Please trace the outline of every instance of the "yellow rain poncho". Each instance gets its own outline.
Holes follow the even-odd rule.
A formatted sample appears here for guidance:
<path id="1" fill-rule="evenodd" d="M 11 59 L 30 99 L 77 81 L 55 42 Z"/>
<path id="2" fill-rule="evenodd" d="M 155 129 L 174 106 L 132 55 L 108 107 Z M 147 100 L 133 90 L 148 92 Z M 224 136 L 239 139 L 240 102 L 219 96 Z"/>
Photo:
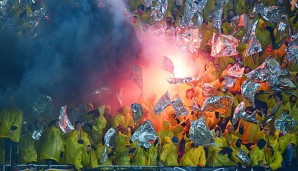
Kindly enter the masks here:
<path id="1" fill-rule="evenodd" d="M 192 148 L 186 151 L 186 152 L 182 157 L 180 162 L 180 166 L 194 166 L 194 167 L 198 166 L 203 167 L 206 165 L 206 159 L 205 152 L 202 146 L 200 146 L 196 148 Z"/>
<path id="2" fill-rule="evenodd" d="M 268 164 L 271 170 L 277 170 L 277 169 L 282 167 L 282 163 L 283 159 L 282 155 L 279 151 L 268 148 L 265 148 L 264 151 L 266 163 Z M 270 151 L 273 150 L 274 152 Z"/>
<path id="3" fill-rule="evenodd" d="M 126 166 L 130 166 L 130 161 L 129 150 L 128 146 L 130 146 L 129 139 L 131 138 L 124 134 L 123 134 L 120 132 L 118 132 L 115 140 L 116 146 L 115 145 L 115 150 L 117 158 L 116 161 L 117 165 Z"/>
<path id="4" fill-rule="evenodd" d="M 255 145 L 250 152 L 251 165 L 254 166 L 259 166 L 259 164 L 264 164 L 266 163 L 265 158 L 264 150 L 262 150 L 256 145 Z"/>
<path id="5" fill-rule="evenodd" d="M 90 143 L 89 140 L 87 133 L 86 133 L 82 130 L 73 130 L 66 135 L 65 156 L 64 160 L 65 164 L 73 164 L 75 155 L 79 152 L 78 151 L 82 149 L 83 147 L 83 143 Z M 82 142 L 82 144 L 78 143 L 79 139 L 81 139 L 85 142 Z"/>
<path id="6" fill-rule="evenodd" d="M 37 153 L 35 149 L 34 144 L 35 140 L 29 135 L 25 135 L 20 139 L 19 146 L 19 163 L 21 164 L 25 164 L 33 162 L 37 162 Z"/>
<path id="7" fill-rule="evenodd" d="M 158 164 L 158 163 L 157 159 L 159 154 L 158 155 L 159 150 L 159 146 L 157 143 L 156 145 L 152 144 L 149 148 L 147 156 L 148 156 L 148 161 L 147 165 L 150 166 L 157 166 Z"/>
<path id="8" fill-rule="evenodd" d="M 15 142 L 19 142 L 22 125 L 23 117 L 23 111 L 20 109 L 15 107 L 11 107 L 9 108 L 5 108 L 0 114 L 0 138 L 8 138 L 11 140 Z"/>
<path id="9" fill-rule="evenodd" d="M 272 43 L 271 40 L 270 32 L 267 30 L 266 29 L 266 24 L 264 20 L 263 19 L 259 19 L 258 24 L 256 31 L 256 36 L 262 46 L 263 51 L 265 51 L 266 46 L 267 44 L 271 44 Z"/>
<path id="10" fill-rule="evenodd" d="M 103 131 L 106 126 L 107 122 L 107 121 L 104 116 L 105 108 L 105 106 L 103 105 L 99 107 L 98 106 L 99 113 L 100 113 L 98 117 L 95 117 L 93 122 L 92 125 L 92 130 L 89 134 L 89 137 L 92 145 L 96 146 L 101 143 L 101 142 L 103 135 Z"/>
<path id="11" fill-rule="evenodd" d="M 178 152 L 177 148 L 174 143 L 173 143 L 169 137 L 166 137 L 165 140 L 167 142 L 163 146 L 160 153 L 160 160 L 163 164 L 165 166 L 177 166 L 179 165 L 177 161 L 178 156 Z"/>
<path id="12" fill-rule="evenodd" d="M 105 147 L 105 146 L 100 143 L 99 145 L 98 143 L 97 150 L 95 152 L 98 162 L 98 164 L 107 166 L 114 165 L 112 164 L 112 160 L 109 156 L 102 164 L 100 160 L 101 160 L 102 153 Z M 109 152 L 111 152 L 111 150 L 109 147 Z"/>
<path id="13" fill-rule="evenodd" d="M 137 146 L 136 149 L 133 159 L 133 161 L 132 165 L 137 166 L 146 166 L 147 164 L 147 153 L 143 147 L 139 146 Z"/>
<path id="14" fill-rule="evenodd" d="M 64 152 L 64 143 L 61 130 L 57 127 L 56 126 L 52 126 L 46 129 L 45 130 L 40 140 L 41 142 L 42 140 L 42 146 L 40 154 L 40 160 L 44 160 L 49 159 L 54 160 L 59 163 L 60 161 L 60 156 L 61 152 Z"/>
<path id="15" fill-rule="evenodd" d="M 128 126 L 130 126 L 134 127 L 134 121 L 132 117 L 130 112 L 130 108 L 129 106 L 125 106 L 124 108 L 123 106 L 122 113 L 116 115 L 114 119 L 113 120 L 112 126 L 115 128 L 116 128 L 120 125 L 121 125 L 126 128 L 128 128 Z"/>
<path id="16" fill-rule="evenodd" d="M 90 146 L 90 151 L 88 152 L 86 151 L 87 147 L 86 143 L 85 145 L 84 143 L 84 147 L 77 151 L 77 155 L 76 153 L 74 160 L 74 164 L 77 169 L 87 168 L 91 168 L 93 169 L 98 167 L 98 163 L 97 160 L 96 155 L 93 149 Z M 88 144 L 88 145 L 92 146 L 89 144 Z"/>

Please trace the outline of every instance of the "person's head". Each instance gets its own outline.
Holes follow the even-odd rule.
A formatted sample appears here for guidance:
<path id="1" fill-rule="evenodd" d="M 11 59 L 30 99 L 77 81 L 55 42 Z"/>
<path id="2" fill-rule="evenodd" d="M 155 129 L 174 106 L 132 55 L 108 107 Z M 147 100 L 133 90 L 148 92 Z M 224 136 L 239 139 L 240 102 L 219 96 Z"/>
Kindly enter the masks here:
<path id="1" fill-rule="evenodd" d="M 231 125 L 227 125 L 226 128 L 227 133 L 230 134 L 231 134 L 233 130 L 233 126 Z"/>
<path id="2" fill-rule="evenodd" d="M 233 67 L 233 64 L 232 63 L 228 63 L 227 66 L 227 70 L 228 70 Z"/>
<path id="3" fill-rule="evenodd" d="M 128 129 L 128 133 L 129 131 L 132 135 L 133 134 L 135 130 L 134 129 L 132 126 L 128 126 L 127 131 Z"/>
<path id="4" fill-rule="evenodd" d="M 172 137 L 172 141 L 174 144 L 178 144 L 179 143 L 179 139 L 175 136 Z"/>
<path id="5" fill-rule="evenodd" d="M 197 148 L 199 146 L 194 143 L 191 143 L 191 147 L 193 148 Z"/>
<path id="6" fill-rule="evenodd" d="M 290 98 L 290 102 L 292 103 L 296 103 L 297 101 L 297 97 L 295 95 L 291 95 Z"/>
<path id="7" fill-rule="evenodd" d="M 273 94 L 275 95 L 274 98 L 276 103 L 278 103 L 282 101 L 282 95 L 280 92 Z"/>
<path id="8" fill-rule="evenodd" d="M 134 24 L 138 22 L 138 17 L 137 16 L 133 16 L 132 21 L 133 25 Z"/>
<path id="9" fill-rule="evenodd" d="M 236 147 L 240 148 L 242 143 L 242 140 L 241 139 L 237 139 L 237 141 L 235 143 Z"/>
<path id="10" fill-rule="evenodd" d="M 265 118 L 265 117 L 263 113 L 258 111 L 256 114 L 256 118 L 259 122 L 263 122 Z"/>
<path id="11" fill-rule="evenodd" d="M 79 131 L 80 129 L 81 131 L 82 125 L 81 121 L 76 121 L 75 124 L 75 129 Z"/>
<path id="12" fill-rule="evenodd" d="M 245 112 L 249 114 L 252 114 L 254 112 L 254 108 L 251 106 L 249 106 L 245 108 Z"/>
<path id="13" fill-rule="evenodd" d="M 220 71 L 220 67 L 218 63 L 215 63 L 214 66 L 216 71 Z"/>
<path id="14" fill-rule="evenodd" d="M 261 149 L 263 149 L 266 145 L 266 141 L 264 139 L 260 139 L 257 143 L 257 146 Z"/>
<path id="15" fill-rule="evenodd" d="M 274 153 L 274 150 L 272 146 L 270 145 L 267 147 L 270 152 L 270 153 L 273 157 Z"/>
<path id="16" fill-rule="evenodd" d="M 143 15 L 145 8 L 146 7 L 142 4 L 138 6 L 137 13 L 139 15 Z"/>
<path id="17" fill-rule="evenodd" d="M 168 26 L 172 26 L 173 25 L 173 21 L 171 17 L 166 17 L 166 25 Z"/>
<path id="18" fill-rule="evenodd" d="M 266 46 L 266 50 L 264 50 L 268 53 L 272 53 L 273 49 L 272 44 L 267 44 Z"/>
<path id="19" fill-rule="evenodd" d="M 236 14 L 235 10 L 229 10 L 228 15 L 229 18 L 232 18 L 236 16 Z"/>
<path id="20" fill-rule="evenodd" d="M 249 73 L 251 70 L 252 69 L 248 66 L 245 66 L 244 71 L 245 74 Z"/>
<path id="21" fill-rule="evenodd" d="M 179 11 L 178 10 L 178 9 L 174 7 L 171 12 L 172 16 L 177 16 Z"/>
<path id="22" fill-rule="evenodd" d="M 266 24 L 266 23 L 261 17 L 258 22 L 258 28 L 262 30 L 265 30 L 267 25 Z"/>
<path id="23" fill-rule="evenodd" d="M 89 143 L 86 147 L 86 152 L 90 152 L 91 150 L 91 145 Z"/>
<path id="24" fill-rule="evenodd" d="M 266 134 L 267 136 L 270 135 L 270 131 L 269 127 L 266 126 L 264 129 L 265 136 Z"/>
<path id="25" fill-rule="evenodd" d="M 215 133 L 216 137 L 221 137 L 221 131 L 219 127 L 216 127 L 215 129 Z"/>
<path id="26" fill-rule="evenodd" d="M 107 105 L 105 106 L 104 115 L 108 115 L 111 114 L 111 106 L 109 105 Z"/>
<path id="27" fill-rule="evenodd" d="M 186 92 L 186 98 L 191 99 L 194 97 L 194 89 L 187 89 Z"/>
<path id="28" fill-rule="evenodd" d="M 122 109 L 122 114 L 126 115 L 124 116 L 130 115 L 130 112 L 131 110 L 129 106 L 124 106 Z"/>

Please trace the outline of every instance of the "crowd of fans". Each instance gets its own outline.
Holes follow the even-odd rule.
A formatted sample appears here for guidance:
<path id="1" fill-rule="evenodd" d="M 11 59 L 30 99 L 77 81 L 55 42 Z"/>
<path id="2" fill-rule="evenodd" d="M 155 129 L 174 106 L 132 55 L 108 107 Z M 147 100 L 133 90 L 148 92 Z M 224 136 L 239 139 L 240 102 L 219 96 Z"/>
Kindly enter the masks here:
<path id="1" fill-rule="evenodd" d="M 282 87 L 284 91 L 273 92 L 267 81 L 259 82 L 261 85 L 257 92 L 254 100 L 255 104 L 243 97 L 241 93 L 241 86 L 248 78 L 244 75 L 259 66 L 268 58 L 274 58 L 280 65 L 282 70 L 287 70 L 292 78 L 297 81 L 297 62 L 295 58 L 291 61 L 287 60 L 285 50 L 291 40 L 290 36 L 297 33 L 298 22 L 298 15 L 295 10 L 291 11 L 289 2 L 269 0 L 259 1 L 237 0 L 229 0 L 224 5 L 221 34 L 232 35 L 241 41 L 247 30 L 242 25 L 235 31 L 231 25 L 231 19 L 237 15 L 249 14 L 251 22 L 258 21 L 258 25 L 255 33 L 262 46 L 263 51 L 244 58 L 244 52 L 248 45 L 240 43 L 237 49 L 240 55 L 215 58 L 205 66 L 205 75 L 198 81 L 190 84 L 186 83 L 179 85 L 180 92 L 186 92 L 180 97 L 189 114 L 177 117 L 173 108 L 169 106 L 159 115 L 154 114 L 154 107 L 157 101 L 156 94 L 151 94 L 148 98 L 142 97 L 137 103 L 141 104 L 144 112 L 141 120 L 136 124 L 129 106 L 121 107 L 114 115 L 109 105 L 94 107 L 91 103 L 85 106 L 86 112 L 81 114 L 81 120 L 74 123 L 76 129 L 63 135 L 59 127 L 58 120 L 48 121 L 42 120 L 39 125 L 44 130 L 39 140 L 34 140 L 32 136 L 33 128 L 23 123 L 23 112 L 15 104 L 12 98 L 9 99 L 11 105 L 1 111 L 0 118 L 0 163 L 5 164 L 28 164 L 32 163 L 57 164 L 67 164 L 74 165 L 76 169 L 96 169 L 98 165 L 107 166 L 115 165 L 126 166 L 185 166 L 208 167 L 223 167 L 234 166 L 241 170 L 248 170 L 252 167 L 257 170 L 274 170 L 295 164 L 294 160 L 298 151 L 297 144 L 297 132 L 290 133 L 277 130 L 274 125 L 274 121 L 284 115 L 289 115 L 298 122 L 298 100 L 298 92 L 297 88 Z M 281 34 L 277 31 L 277 26 L 267 21 L 260 16 L 252 16 L 253 7 L 260 3 L 269 6 L 278 5 L 284 12 L 284 19 L 288 25 L 288 31 Z M 127 2 L 132 13 L 132 25 L 139 31 L 145 31 L 151 25 L 156 24 L 152 18 L 150 6 L 146 8 L 142 0 L 128 0 Z M 211 130 L 216 146 L 197 146 L 189 138 L 191 121 L 198 120 L 201 116 L 206 118 L 206 127 Z M 218 30 L 212 27 L 210 15 L 216 6 L 215 0 L 208 0 L 202 13 L 203 23 L 198 29 L 202 35 L 202 42 L 199 50 L 210 54 L 210 46 L 207 42 Z M 158 135 L 157 140 L 150 142 L 151 146 L 147 148 L 139 146 L 129 140 L 132 134 L 145 120 L 150 120 Z M 206 111 L 192 110 L 195 103 L 201 107 L 205 99 L 212 96 L 224 96 L 226 95 L 234 98 L 233 104 L 227 109 L 221 109 L 213 111 Z M 169 0 L 166 15 L 160 23 L 166 25 L 168 29 L 174 29 L 179 26 L 179 19 L 184 13 L 184 4 L 177 5 L 177 1 Z M 223 87 L 227 71 L 236 64 L 244 68 L 244 73 L 231 88 Z M 241 102 L 245 102 L 245 112 L 249 115 L 255 112 L 258 123 L 251 122 L 241 119 L 236 123 L 231 123 L 235 109 Z M 112 127 L 117 131 L 114 148 L 107 148 L 104 143 L 103 138 L 107 130 Z M 20 20 L 32 11 L 30 5 L 26 5 L 16 9 Z M 240 150 L 244 151 L 250 158 L 250 163 L 246 163 L 237 157 Z M 206 94 L 202 87 L 207 82 L 213 89 L 211 93 Z M 107 150 L 108 156 L 101 155 Z M 273 116 L 268 120 L 268 116 Z"/>

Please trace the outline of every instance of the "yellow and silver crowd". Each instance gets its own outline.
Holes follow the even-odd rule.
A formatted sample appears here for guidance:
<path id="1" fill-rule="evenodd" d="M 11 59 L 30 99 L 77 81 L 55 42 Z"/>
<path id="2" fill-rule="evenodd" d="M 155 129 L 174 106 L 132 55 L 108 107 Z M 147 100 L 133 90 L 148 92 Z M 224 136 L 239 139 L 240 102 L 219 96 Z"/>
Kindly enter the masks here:
<path id="1" fill-rule="evenodd" d="M 252 168 L 267 170 L 273 170 L 294 165 L 298 157 L 297 132 L 288 133 L 276 129 L 273 122 L 284 114 L 289 115 L 298 122 L 298 88 L 286 88 L 280 92 L 273 92 L 267 82 L 260 82 L 254 102 L 263 105 L 257 108 L 241 95 L 241 86 L 248 78 L 244 75 L 237 79 L 234 85 L 227 89 L 223 89 L 223 79 L 229 69 L 236 63 L 240 63 L 245 69 L 243 73 L 247 73 L 261 65 L 269 57 L 274 58 L 280 65 L 282 69 L 288 70 L 292 77 L 297 81 L 297 60 L 287 61 L 285 50 L 290 42 L 290 32 L 284 32 L 281 36 L 277 30 L 277 26 L 258 16 L 251 17 L 253 9 L 258 3 L 263 3 L 265 7 L 278 5 L 285 10 L 287 23 L 292 34 L 297 33 L 298 23 L 298 12 L 287 0 L 283 5 L 274 0 L 261 0 L 257 1 L 241 0 L 231 0 L 224 4 L 222 28 L 222 34 L 231 35 L 241 40 L 247 30 L 243 27 L 235 31 L 231 25 L 231 18 L 237 15 L 248 14 L 252 22 L 259 20 L 255 34 L 261 44 L 263 52 L 244 58 L 245 50 L 248 44 L 240 44 L 237 48 L 239 55 L 216 58 L 205 66 L 206 74 L 195 84 L 183 84 L 179 85 L 181 99 L 189 114 L 177 117 L 173 106 L 169 106 L 157 116 L 154 112 L 154 107 L 159 97 L 153 93 L 148 96 L 140 98 L 136 103 L 141 103 L 144 113 L 140 121 L 135 124 L 130 106 L 124 106 L 119 109 L 113 109 L 107 104 L 96 106 L 89 104 L 85 105 L 86 112 L 81 114 L 83 120 L 72 123 L 76 129 L 65 134 L 59 129 L 58 118 L 54 118 L 50 121 L 40 118 L 39 125 L 44 130 L 39 140 L 34 140 L 31 135 L 35 129 L 23 123 L 23 111 L 16 105 L 11 97 L 8 100 L 10 105 L 3 109 L 0 114 L 0 163 L 5 164 L 61 164 L 74 165 L 76 169 L 91 168 L 114 165 L 125 166 L 184 166 L 207 167 L 238 167 L 241 171 Z M 211 96 L 204 94 L 202 87 L 205 82 L 214 87 L 212 95 L 222 96 L 227 95 L 233 97 L 234 101 L 230 108 L 211 111 L 193 111 L 194 101 L 198 106 L 202 106 L 206 98 Z M 126 2 L 132 14 L 131 22 L 137 31 L 144 31 L 153 23 L 150 17 L 151 9 L 145 7 L 143 0 L 127 0 Z M 207 128 L 211 130 L 215 142 L 213 146 L 199 146 L 190 141 L 190 121 L 198 120 L 201 116 L 205 117 Z M 201 51 L 209 53 L 211 48 L 206 43 L 218 30 L 212 27 L 212 23 L 209 17 L 215 6 L 215 0 L 208 0 L 202 13 L 203 23 L 199 28 L 202 35 Z M 158 138 L 152 142 L 149 148 L 137 146 L 136 142 L 131 142 L 130 138 L 139 125 L 149 119 L 157 132 Z M 179 25 L 179 18 L 183 13 L 184 3 L 178 6 L 174 0 L 169 0 L 166 14 L 162 23 L 174 28 Z M 257 111 L 256 118 L 259 122 L 255 123 L 241 119 L 236 123 L 231 124 L 234 110 L 243 100 L 245 104 L 245 112 L 249 114 Z M 103 139 L 104 135 L 111 127 L 116 130 L 115 146 L 109 149 L 107 158 L 104 162 L 101 158 L 105 145 Z M 32 11 L 30 5 L 14 8 L 17 16 Z M 241 149 L 250 157 L 250 163 L 245 163 L 236 156 Z M 279 106 L 275 112 L 272 119 L 267 122 L 266 118 L 276 106 Z M 12 152 L 6 153 L 7 148 Z M 23 20 L 20 16 L 17 20 Z"/>

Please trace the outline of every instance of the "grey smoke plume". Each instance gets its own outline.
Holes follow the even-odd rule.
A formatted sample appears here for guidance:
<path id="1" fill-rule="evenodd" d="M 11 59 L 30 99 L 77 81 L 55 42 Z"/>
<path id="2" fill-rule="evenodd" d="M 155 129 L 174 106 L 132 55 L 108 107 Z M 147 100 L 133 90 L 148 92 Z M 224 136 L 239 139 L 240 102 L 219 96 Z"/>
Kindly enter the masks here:
<path id="1" fill-rule="evenodd" d="M 30 103 L 40 94 L 45 94 L 52 97 L 55 104 L 59 105 L 79 103 L 83 102 L 86 95 L 91 92 L 104 85 L 108 84 L 114 89 L 119 88 L 122 81 L 127 78 L 130 66 L 137 62 L 141 49 L 139 42 L 133 28 L 125 17 L 125 9 L 122 1 L 113 1 L 114 4 L 108 4 L 104 7 L 99 8 L 95 1 L 77 0 L 46 0 L 45 5 L 48 16 L 46 20 L 44 17 L 35 31 L 39 34 L 35 37 L 32 36 L 32 31 L 24 31 L 17 24 L 13 26 L 13 29 L 2 29 L 0 32 L 0 80 L 1 108 L 5 103 L 7 95 L 14 95 L 15 99 L 30 110 Z"/>

